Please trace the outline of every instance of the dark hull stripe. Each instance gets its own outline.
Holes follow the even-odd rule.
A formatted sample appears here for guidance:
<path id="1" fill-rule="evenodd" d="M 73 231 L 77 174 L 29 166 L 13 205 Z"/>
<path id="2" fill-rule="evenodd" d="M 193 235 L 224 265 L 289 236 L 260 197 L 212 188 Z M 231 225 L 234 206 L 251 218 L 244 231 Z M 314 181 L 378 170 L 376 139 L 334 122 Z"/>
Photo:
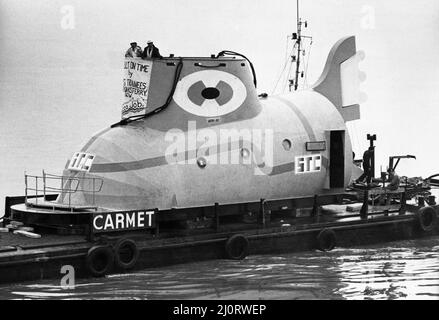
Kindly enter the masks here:
<path id="1" fill-rule="evenodd" d="M 290 101 L 282 97 L 274 96 L 272 97 L 280 101 L 290 107 L 299 119 L 304 127 L 304 128 L 308 135 L 309 141 L 316 141 L 316 137 L 313 129 L 311 125 L 306 117 L 297 106 L 296 106 Z"/>
<path id="2" fill-rule="evenodd" d="M 133 170 L 137 170 L 168 165 L 168 162 L 165 156 L 160 156 L 152 158 L 135 161 L 114 163 L 93 164 L 90 172 L 96 173 L 115 172 L 121 172 Z M 281 97 L 273 97 L 290 107 L 302 123 L 310 141 L 316 141 L 316 137 L 311 125 L 305 116 L 293 103 L 286 99 Z M 294 162 L 290 162 L 274 166 L 269 174 L 271 176 L 293 171 L 294 171 Z M 109 130 L 111 128 L 108 128 L 94 136 L 84 147 L 81 151 L 85 151 L 97 138 Z M 195 158 L 196 152 L 185 151 L 184 157 L 179 156 L 178 158 L 187 161 Z M 253 152 L 257 151 L 255 155 L 258 160 L 262 159 L 259 150 L 252 145 Z M 327 167 L 326 158 L 322 158 L 322 166 Z M 257 167 L 266 169 L 262 171 L 270 170 L 263 164 Z M 231 151 L 231 146 L 229 145 L 227 150 Z M 216 150 L 218 150 L 222 146 L 217 146 Z"/>
<path id="3" fill-rule="evenodd" d="M 145 159 L 139 161 L 127 162 L 116 163 L 94 164 L 89 172 L 93 173 L 105 173 L 124 172 L 134 170 L 138 170 L 155 167 L 163 166 L 168 164 L 166 157 L 162 156 L 158 157 Z M 257 166 L 263 171 L 271 171 L 267 174 L 271 176 L 282 174 L 288 172 L 294 171 L 295 166 L 295 162 L 290 162 L 275 166 L 271 168 L 266 167 L 264 163 Z M 329 164 L 327 157 L 322 157 L 322 166 L 327 168 Z M 185 161 L 189 160 L 189 151 L 185 151 Z"/>
<path id="4" fill-rule="evenodd" d="M 93 164 L 89 172 L 117 172 L 133 170 L 138 170 L 148 168 L 161 166 L 169 164 L 167 160 L 166 156 L 160 156 L 141 160 L 124 162 L 115 163 L 111 163 Z M 231 144 L 222 144 L 215 147 L 207 148 L 208 154 L 209 155 L 219 154 L 218 149 L 220 152 L 225 151 L 229 152 L 237 149 L 235 143 Z M 193 150 L 191 151 L 186 151 L 177 155 L 178 162 L 182 161 L 186 161 L 193 160 L 197 158 L 197 150 Z M 262 163 L 262 159 L 259 150 L 251 142 L 252 150 L 256 156 L 256 161 Z M 241 140 L 238 145 L 238 149 L 242 148 L 241 147 L 242 143 Z"/>
<path id="5" fill-rule="evenodd" d="M 95 135 L 84 145 L 80 151 L 81 152 L 86 152 L 89 147 L 101 136 L 107 132 L 112 128 L 110 127 L 99 132 Z"/>
<path id="6" fill-rule="evenodd" d="M 111 163 L 93 164 L 89 172 L 97 173 L 114 172 L 121 172 L 125 171 L 138 170 L 148 168 L 156 167 L 166 165 L 168 164 L 167 160 L 165 156 L 157 157 L 135 161 L 127 162 Z M 190 153 L 187 150 L 185 153 L 187 155 Z"/>

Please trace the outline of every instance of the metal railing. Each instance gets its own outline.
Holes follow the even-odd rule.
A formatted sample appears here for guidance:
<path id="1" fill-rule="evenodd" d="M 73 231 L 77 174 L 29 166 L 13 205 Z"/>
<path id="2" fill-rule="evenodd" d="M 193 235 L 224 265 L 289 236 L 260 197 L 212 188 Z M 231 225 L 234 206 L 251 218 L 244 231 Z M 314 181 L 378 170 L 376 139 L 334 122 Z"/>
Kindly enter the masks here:
<path id="1" fill-rule="evenodd" d="M 87 194 L 92 194 L 92 205 L 95 205 L 95 194 L 101 191 L 103 185 L 103 181 L 101 178 L 89 177 L 73 177 L 46 173 L 43 169 L 42 176 L 31 175 L 25 174 L 25 203 L 28 204 L 29 191 L 34 192 L 35 204 L 38 205 L 39 198 L 43 197 L 43 203 L 46 203 L 46 193 L 59 193 L 64 196 L 68 195 L 68 208 L 72 208 L 71 203 L 71 196 L 73 193 L 80 192 Z M 54 185 L 56 182 L 60 182 L 60 187 Z"/>

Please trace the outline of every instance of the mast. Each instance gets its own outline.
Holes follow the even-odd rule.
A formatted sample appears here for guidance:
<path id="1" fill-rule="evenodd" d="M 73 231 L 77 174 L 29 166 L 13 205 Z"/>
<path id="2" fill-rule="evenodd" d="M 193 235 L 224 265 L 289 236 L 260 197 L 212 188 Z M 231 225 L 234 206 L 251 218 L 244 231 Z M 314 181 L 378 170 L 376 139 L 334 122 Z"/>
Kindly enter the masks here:
<path id="1" fill-rule="evenodd" d="M 296 7 L 297 15 L 296 19 L 297 23 L 297 32 L 292 34 L 292 39 L 296 41 L 295 45 L 297 48 L 296 54 L 292 58 L 292 62 L 296 61 L 295 80 L 289 80 L 290 84 L 290 92 L 293 85 L 295 92 L 298 88 L 299 80 L 299 75 L 303 76 L 303 72 L 300 71 L 301 55 L 306 53 L 302 48 L 302 38 L 310 38 L 312 43 L 312 37 L 302 35 L 302 24 L 307 29 L 307 21 L 302 22 L 302 19 L 300 18 L 299 5 L 299 0 L 296 0 Z"/>
<path id="2" fill-rule="evenodd" d="M 298 87 L 299 70 L 300 66 L 300 62 L 301 44 L 301 21 L 299 13 L 299 0 L 296 0 L 297 8 L 296 6 L 297 16 L 296 20 L 297 22 L 297 40 L 296 38 L 297 49 L 295 78 L 294 85 L 294 90 L 296 91 Z"/>
<path id="3" fill-rule="evenodd" d="M 297 31 L 287 35 L 287 47 L 286 60 L 283 69 L 280 73 L 277 81 L 273 89 L 273 93 L 275 92 L 281 79 L 287 81 L 288 87 L 290 92 L 294 89 L 295 92 L 299 86 L 299 75 L 303 79 L 307 71 L 308 64 L 308 60 L 305 59 L 305 47 L 308 43 L 304 40 L 310 40 L 308 50 L 310 52 L 313 41 L 311 36 L 302 35 L 302 28 L 307 28 L 308 24 L 307 21 L 303 21 L 300 17 L 299 4 L 299 0 L 296 0 L 296 11 Z M 301 62 L 305 60 L 305 70 L 301 70 Z M 288 44 L 288 40 L 293 40 L 294 44 L 291 48 Z M 292 70 L 294 66 L 295 70 Z"/>

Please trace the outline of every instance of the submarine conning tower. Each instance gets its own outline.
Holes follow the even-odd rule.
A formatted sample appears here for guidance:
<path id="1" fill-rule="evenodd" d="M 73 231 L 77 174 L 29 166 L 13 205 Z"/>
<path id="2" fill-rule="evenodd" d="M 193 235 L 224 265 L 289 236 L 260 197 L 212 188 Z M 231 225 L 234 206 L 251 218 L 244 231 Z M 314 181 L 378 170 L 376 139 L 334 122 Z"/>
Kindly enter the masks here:
<path id="1" fill-rule="evenodd" d="M 216 55 L 208 57 L 173 57 L 158 59 L 145 60 L 138 58 L 126 59 L 124 66 L 126 72 L 124 80 L 124 88 L 125 100 L 122 107 L 122 119 L 133 118 L 154 114 L 156 119 L 152 121 L 147 121 L 144 125 L 165 128 L 183 128 L 189 120 L 196 121 L 199 127 L 207 126 L 252 118 L 259 113 L 261 109 L 260 100 L 256 91 L 256 75 L 251 61 L 238 53 L 230 51 L 223 51 Z M 360 100 L 359 84 L 365 76 L 358 68 L 358 64 L 364 57 L 364 52 L 356 52 L 356 43 L 354 35 L 340 39 L 333 47 L 329 54 L 322 73 L 316 83 L 308 89 L 320 94 L 329 100 L 337 109 L 345 121 L 352 121 L 360 118 L 359 104 Z M 168 109 L 165 114 L 161 114 L 162 109 Z M 235 54 L 227 57 L 222 53 Z"/>
<path id="2" fill-rule="evenodd" d="M 250 118 L 254 117 L 260 110 L 260 105 L 256 90 L 256 76 L 252 64 L 245 58 L 213 55 L 209 57 L 170 57 L 159 59 L 145 60 L 137 58 L 126 59 L 124 66 L 126 73 L 124 81 L 125 100 L 122 109 L 122 118 L 124 119 L 136 117 L 143 114 L 149 115 L 154 114 L 154 120 L 144 124 L 163 130 L 187 127 L 188 121 L 196 121 L 199 128 L 212 125 Z M 161 113 L 165 108 L 167 113 Z"/>

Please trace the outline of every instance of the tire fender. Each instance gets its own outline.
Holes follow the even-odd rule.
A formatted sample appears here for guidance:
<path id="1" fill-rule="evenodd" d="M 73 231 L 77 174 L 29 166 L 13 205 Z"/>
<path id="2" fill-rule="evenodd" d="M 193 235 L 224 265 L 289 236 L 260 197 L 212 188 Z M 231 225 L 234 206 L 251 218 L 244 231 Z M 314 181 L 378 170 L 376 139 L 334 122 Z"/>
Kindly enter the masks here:
<path id="1" fill-rule="evenodd" d="M 86 258 L 86 268 L 93 276 L 97 277 L 101 277 L 106 275 L 110 271 L 113 266 L 114 262 L 114 256 L 112 248 L 108 246 L 97 245 L 99 246 L 94 246 L 88 250 Z"/>
<path id="2" fill-rule="evenodd" d="M 435 226 L 437 222 L 437 216 L 436 212 L 434 208 L 429 206 L 425 206 L 427 207 L 423 207 L 416 213 L 417 221 L 418 225 L 422 231 L 427 232 L 432 231 Z"/>
<path id="3" fill-rule="evenodd" d="M 241 260 L 245 258 L 249 253 L 249 241 L 244 235 L 238 234 L 232 236 L 226 241 L 225 248 L 226 257 L 229 259 L 236 260 Z"/>
<path id="4" fill-rule="evenodd" d="M 127 270 L 133 268 L 136 264 L 138 260 L 139 256 L 139 250 L 134 240 L 124 238 L 126 239 L 121 239 L 116 242 L 114 246 L 115 259 L 115 263 L 117 267 Z"/>
<path id="5" fill-rule="evenodd" d="M 336 235 L 334 231 L 335 230 L 324 228 L 326 229 L 321 230 L 317 236 L 316 241 L 317 239 L 317 248 L 322 251 L 330 251 L 335 247 L 336 243 Z"/>

